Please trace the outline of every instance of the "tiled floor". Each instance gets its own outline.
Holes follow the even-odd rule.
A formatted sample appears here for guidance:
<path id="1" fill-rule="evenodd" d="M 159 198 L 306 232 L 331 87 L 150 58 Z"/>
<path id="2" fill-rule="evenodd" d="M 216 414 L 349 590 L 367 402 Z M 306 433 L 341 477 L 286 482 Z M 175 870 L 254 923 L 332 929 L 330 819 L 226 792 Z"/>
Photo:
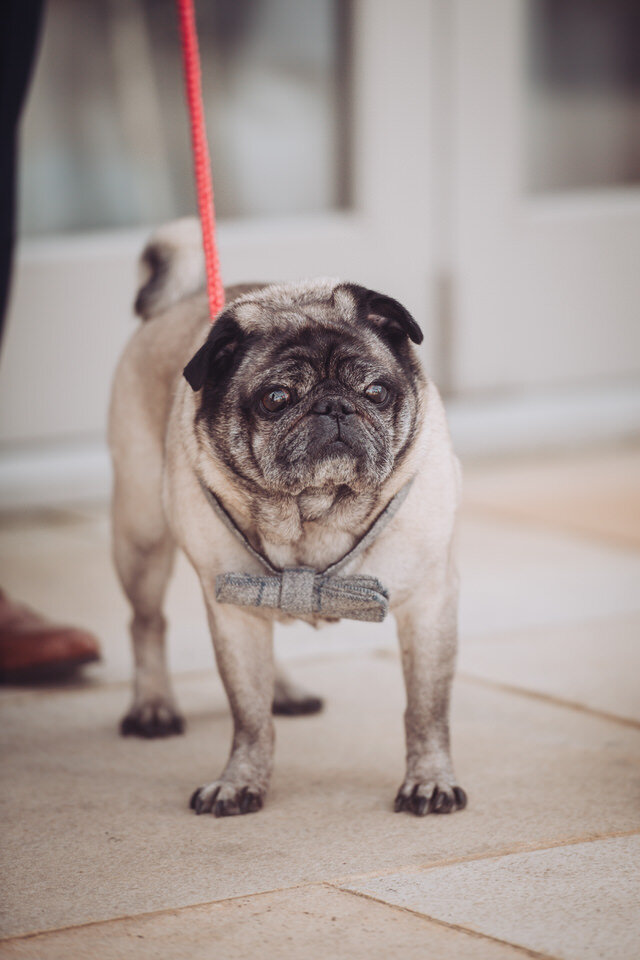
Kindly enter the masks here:
<path id="1" fill-rule="evenodd" d="M 630 960 L 637 957 L 640 839 L 640 451 L 632 449 L 469 468 L 460 534 L 462 638 L 452 720 L 455 762 L 471 803 L 461 815 L 420 819 L 391 813 L 393 795 L 403 773 L 402 686 L 392 625 L 349 624 L 316 633 L 301 627 L 281 632 L 277 645 L 296 677 L 327 698 L 326 712 L 316 717 L 278 720 L 276 768 L 268 801 L 259 815 L 223 820 L 194 816 L 185 806 L 191 790 L 223 765 L 228 749 L 230 725 L 224 694 L 212 664 L 199 591 L 187 563 L 180 565 L 170 594 L 171 654 L 178 695 L 190 726 L 185 737 L 150 743 L 116 737 L 116 722 L 127 705 L 130 662 L 125 626 L 128 614 L 110 569 L 106 513 L 100 508 L 5 517 L 0 536 L 0 583 L 21 598 L 56 616 L 94 628 L 104 642 L 105 662 L 87 672 L 86 682 L 60 689 L 4 689 L 1 696 L 3 754 L 2 802 L 4 886 L 0 957 L 43 958 L 310 957 L 503 958 L 540 956 L 584 960 Z"/>

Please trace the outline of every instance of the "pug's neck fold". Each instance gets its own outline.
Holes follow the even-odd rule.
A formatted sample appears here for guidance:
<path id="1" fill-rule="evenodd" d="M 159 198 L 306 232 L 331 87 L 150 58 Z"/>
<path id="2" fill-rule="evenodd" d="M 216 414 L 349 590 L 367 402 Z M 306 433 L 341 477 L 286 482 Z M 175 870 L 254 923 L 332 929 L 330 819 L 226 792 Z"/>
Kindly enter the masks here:
<path id="1" fill-rule="evenodd" d="M 377 514 L 362 535 L 357 537 L 354 544 L 342 555 L 327 565 L 322 565 L 315 570 L 317 574 L 333 576 L 344 569 L 373 543 L 393 518 L 402 505 L 407 496 L 415 477 L 412 476 L 385 505 Z M 253 546 L 245 532 L 239 527 L 217 495 L 200 479 L 200 486 L 213 511 L 230 531 L 242 544 L 248 552 L 272 573 L 283 573 L 287 568 L 275 566 L 267 556 Z M 314 568 L 302 567 L 308 570 Z"/>
<path id="2" fill-rule="evenodd" d="M 342 490 L 339 494 L 332 496 L 326 508 L 320 513 L 321 498 L 317 493 L 304 491 L 296 497 L 290 497 L 284 502 L 271 499 L 260 500 L 254 506 L 255 528 L 261 547 L 277 566 L 284 567 L 290 564 L 302 564 L 322 568 L 351 549 L 370 524 L 385 502 L 382 492 L 361 495 Z"/>
<path id="3" fill-rule="evenodd" d="M 251 488 L 243 490 L 222 470 L 212 471 L 210 458 L 207 463 L 200 462 L 205 469 L 195 471 L 201 485 L 209 489 L 224 506 L 232 521 L 244 534 L 252 546 L 265 556 L 276 567 L 281 569 L 293 565 L 306 565 L 323 570 L 349 551 L 366 532 L 377 516 L 394 497 L 407 478 L 393 478 L 398 482 L 387 484 L 375 491 L 357 492 L 344 487 L 336 487 L 330 490 L 309 489 L 289 496 Z"/>

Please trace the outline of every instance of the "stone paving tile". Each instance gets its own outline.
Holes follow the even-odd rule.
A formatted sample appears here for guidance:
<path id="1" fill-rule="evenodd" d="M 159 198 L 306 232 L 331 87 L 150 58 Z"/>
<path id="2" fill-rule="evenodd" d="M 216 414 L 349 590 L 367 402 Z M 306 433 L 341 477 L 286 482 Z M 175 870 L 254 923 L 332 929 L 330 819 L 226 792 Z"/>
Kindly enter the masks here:
<path id="1" fill-rule="evenodd" d="M 573 623 L 640 611 L 640 551 L 636 552 L 506 520 L 463 516 L 460 525 L 460 563 L 461 585 L 460 626 L 463 639 L 507 633 L 511 631 Z"/>
<path id="2" fill-rule="evenodd" d="M 49 523 L 10 525 L 0 532 L 0 584 L 10 594 L 60 622 L 81 625 L 95 632 L 101 641 L 104 661 L 85 670 L 86 677 L 102 682 L 129 680 L 133 671 L 128 632 L 130 611 L 117 581 L 111 560 L 107 518 L 104 514 L 92 521 L 54 524 Z M 175 672 L 212 669 L 214 658 L 200 587 L 196 575 L 183 555 L 179 553 L 167 598 L 167 615 L 169 622 L 168 651 L 171 668 Z M 303 623 L 276 629 L 276 645 L 280 656 L 286 659 L 296 659 L 321 653 L 372 649 L 372 645 L 391 646 L 396 644 L 394 622 L 390 619 L 383 624 L 349 623 L 330 626 L 318 632 Z"/>
<path id="3" fill-rule="evenodd" d="M 640 674 L 640 613 L 624 616 L 504 634 L 494 637 L 468 640 L 462 643 L 458 666 L 462 672 L 494 682 L 503 683 L 573 703 L 608 714 L 640 723 L 640 687 L 638 681 Z"/>
<path id="4" fill-rule="evenodd" d="M 91 630 L 101 639 L 104 662 L 86 670 L 86 675 L 100 681 L 124 680 L 130 678 L 132 661 L 128 636 L 129 609 L 118 583 L 111 560 L 108 521 L 104 509 L 102 515 L 93 521 L 63 525 L 26 526 L 22 529 L 13 527 L 0 531 L 0 583 L 10 594 L 60 622 L 75 624 Z M 201 594 L 197 581 L 186 559 L 180 556 L 170 588 L 167 611 L 175 641 L 168 646 L 173 669 L 206 669 L 212 667 L 213 659 Z"/>
<path id="5" fill-rule="evenodd" d="M 462 519 L 459 538 L 461 581 L 461 632 L 463 640 L 636 612 L 640 612 L 640 555 L 603 544 L 591 544 L 575 538 L 507 521 L 466 516 Z M 82 522 L 12 525 L 0 531 L 0 583 L 7 591 L 55 618 L 92 629 L 102 640 L 105 662 L 87 670 L 87 676 L 100 681 L 129 680 L 132 665 L 126 626 L 130 615 L 111 566 L 107 516 L 99 514 Z M 168 597 L 169 655 L 173 671 L 181 672 L 211 668 L 213 659 L 199 585 L 185 557 L 179 557 Z M 302 624 L 276 630 L 276 644 L 281 656 L 288 659 L 369 649 L 373 646 L 385 649 L 396 647 L 394 622 L 391 618 L 383 624 L 342 623 L 316 632 Z"/>
<path id="6" fill-rule="evenodd" d="M 579 844 L 432 869 L 419 873 L 393 875 L 345 886 L 392 904 L 403 906 L 448 923 L 462 926 L 539 952 L 568 960 L 637 960 L 640 937 L 640 835 Z"/>
<path id="7" fill-rule="evenodd" d="M 542 458 L 519 458 L 515 461 L 500 463 L 493 462 L 485 467 L 472 466 L 465 473 L 465 502 L 467 506 L 544 524 L 640 548 L 640 448 L 636 446 L 616 450 L 576 453 L 566 457 Z"/>
<path id="8" fill-rule="evenodd" d="M 42 694 L 13 691 L 2 698 L 3 776 L 0 799 L 2 862 L 9 865 L 3 900 L 2 933 L 6 936 L 245 895 L 297 884 L 377 873 L 548 845 L 566 839 L 581 839 L 640 828 L 640 732 L 613 722 L 462 680 L 457 686 L 452 725 L 455 757 L 460 781 L 470 793 L 470 808 L 452 816 L 420 819 L 392 813 L 392 800 L 403 773 L 403 692 L 398 661 L 390 656 L 357 656 L 296 664 L 296 678 L 329 699 L 326 713 L 317 717 L 278 720 L 276 764 L 272 790 L 261 814 L 223 820 L 194 816 L 186 807 L 192 789 L 220 771 L 228 752 L 230 724 L 220 683 L 214 673 L 180 679 L 177 692 L 190 724 L 186 737 L 153 742 L 117 738 L 114 728 L 129 699 L 124 686 Z"/>
<path id="9" fill-rule="evenodd" d="M 182 960 L 209 960 L 213 956 L 234 960 L 244 960 L 248 957 L 277 957 L 281 960 L 332 958 L 339 960 L 384 960 L 395 957 L 418 960 L 436 956 L 441 960 L 517 960 L 525 955 L 521 950 L 486 938 L 447 928 L 410 913 L 325 886 L 312 885 L 298 888 L 133 918 L 125 918 L 105 923 L 50 933 L 0 944 L 0 955 L 6 960 L 67 960 L 71 957 L 91 957 L 95 960 Z"/>

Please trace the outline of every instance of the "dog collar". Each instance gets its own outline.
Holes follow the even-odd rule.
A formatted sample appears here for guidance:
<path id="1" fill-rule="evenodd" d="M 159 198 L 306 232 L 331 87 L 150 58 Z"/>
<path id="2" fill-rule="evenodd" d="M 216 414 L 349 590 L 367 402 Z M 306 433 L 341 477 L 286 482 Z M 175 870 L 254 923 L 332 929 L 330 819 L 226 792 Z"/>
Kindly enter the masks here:
<path id="1" fill-rule="evenodd" d="M 319 572 L 307 566 L 278 569 L 261 552 L 254 548 L 213 491 L 199 479 L 202 490 L 212 509 L 227 528 L 253 557 L 269 571 L 268 575 L 237 573 L 224 573 L 216 577 L 216 598 L 218 602 L 250 607 L 266 607 L 279 610 L 292 616 L 316 615 L 328 618 L 341 618 L 377 622 L 383 621 L 388 611 L 389 592 L 377 578 L 367 575 L 338 576 L 339 572 L 371 545 L 395 515 L 407 496 L 414 478 L 412 477 L 392 498 L 353 547 L 338 560 Z"/>

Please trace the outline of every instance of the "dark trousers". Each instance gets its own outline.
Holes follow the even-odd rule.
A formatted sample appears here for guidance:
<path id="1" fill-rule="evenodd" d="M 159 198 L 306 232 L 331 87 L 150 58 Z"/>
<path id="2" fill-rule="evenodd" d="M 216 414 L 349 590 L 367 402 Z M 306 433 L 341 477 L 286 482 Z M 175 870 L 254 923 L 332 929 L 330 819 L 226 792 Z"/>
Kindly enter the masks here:
<path id="1" fill-rule="evenodd" d="M 35 57 L 43 4 L 43 0 L 2 0 L 0 16 L 0 337 L 6 312 L 10 281 L 15 234 L 18 132 L 20 119 Z"/>

